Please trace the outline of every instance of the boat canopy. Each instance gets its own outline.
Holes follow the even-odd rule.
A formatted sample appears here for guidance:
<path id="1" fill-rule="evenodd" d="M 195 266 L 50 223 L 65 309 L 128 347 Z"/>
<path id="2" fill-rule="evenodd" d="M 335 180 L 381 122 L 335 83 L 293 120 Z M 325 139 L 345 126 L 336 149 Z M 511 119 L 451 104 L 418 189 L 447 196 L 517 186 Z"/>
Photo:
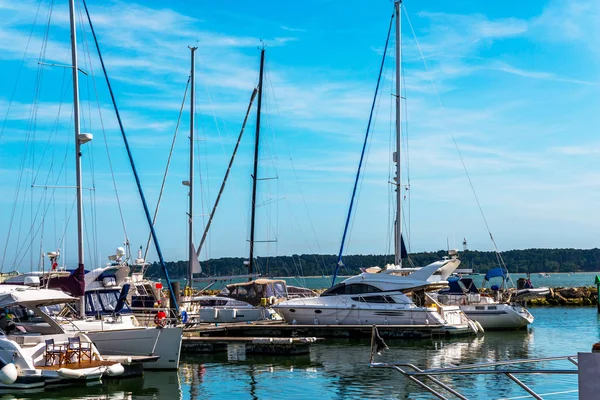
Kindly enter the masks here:
<path id="1" fill-rule="evenodd" d="M 85 294 L 85 312 L 86 316 L 111 315 L 116 313 L 121 314 L 131 314 L 132 311 L 128 305 L 124 303 L 122 304 L 118 304 L 122 293 L 122 289 L 107 289 L 87 291 Z"/>
<path id="2" fill-rule="evenodd" d="M 502 268 L 501 267 L 497 267 L 487 272 L 484 278 L 487 282 L 488 281 L 492 278 L 496 277 L 501 276 L 505 279 L 506 279 L 507 275 L 506 271 Z"/>
<path id="3" fill-rule="evenodd" d="M 226 288 L 221 291 L 220 296 L 224 296 L 238 300 L 244 301 L 255 306 L 260 305 L 261 299 L 273 297 L 278 298 L 287 298 L 287 293 L 286 282 L 283 280 L 258 279 L 253 281 L 227 285 Z"/>
<path id="4" fill-rule="evenodd" d="M 444 293 L 451 294 L 455 294 L 472 293 L 476 294 L 480 292 L 479 291 L 474 282 L 472 278 L 461 278 L 453 277 L 448 279 L 448 283 L 449 289 L 443 290 Z"/>
<path id="5" fill-rule="evenodd" d="M 0 307 L 5 307 L 17 304 L 29 307 L 33 305 L 38 306 L 67 303 L 76 301 L 77 299 L 59 290 L 30 288 L 21 286 L 3 285 L 0 289 Z"/>

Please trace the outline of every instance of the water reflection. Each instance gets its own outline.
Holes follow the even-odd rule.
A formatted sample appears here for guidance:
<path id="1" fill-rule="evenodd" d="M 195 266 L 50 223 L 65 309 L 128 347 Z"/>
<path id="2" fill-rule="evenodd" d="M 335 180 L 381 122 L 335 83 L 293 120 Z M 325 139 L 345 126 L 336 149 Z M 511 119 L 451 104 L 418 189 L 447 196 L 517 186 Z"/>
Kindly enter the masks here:
<path id="1" fill-rule="evenodd" d="M 79 384 L 72 384 L 56 386 L 49 388 L 15 394 L 0 394 L 0 400 L 17 399 L 52 399 L 59 400 L 96 399 L 119 400 L 131 400 L 182 399 L 182 394 L 178 371 L 157 372 L 153 371 L 146 371 L 143 377 L 104 380 L 104 382 L 91 385 Z"/>
<path id="2" fill-rule="evenodd" d="M 331 399 L 368 398 L 427 399 L 432 397 L 419 387 L 392 370 L 368 368 L 369 340 L 348 339 L 327 341 L 312 347 L 310 355 L 293 357 L 283 356 L 264 356 L 249 354 L 241 357 L 235 352 L 183 358 L 183 365 L 193 371 L 197 368 L 204 368 L 203 379 L 194 382 L 189 378 L 184 385 L 183 395 L 200 396 L 211 398 L 235 396 L 240 399 L 258 399 L 278 397 L 273 392 L 282 393 L 280 388 L 285 388 L 286 399 L 308 398 Z M 421 368 L 437 368 L 463 364 L 527 358 L 558 354 L 546 346 L 538 345 L 562 337 L 549 327 L 554 325 L 542 320 L 538 328 L 527 331 L 501 332 L 488 332 L 482 337 L 446 338 L 423 340 L 388 340 L 390 349 L 377 358 L 382 361 L 408 361 Z M 510 398 L 524 395 L 524 391 L 504 376 L 460 376 L 452 379 L 441 378 L 452 386 L 460 389 L 470 398 Z M 534 387 L 551 389 L 574 384 L 572 377 L 554 382 L 548 382 L 537 377 L 524 377 L 524 381 Z M 590 318 L 589 325 L 597 329 L 597 320 Z M 235 359 L 231 358 L 233 353 L 239 356 Z"/>
<path id="3" fill-rule="evenodd" d="M 102 385 L 89 387 L 74 386 L 37 393 L 0 397 L 10 399 L 192 399 L 196 400 L 232 398 L 246 400 L 282 398 L 286 400 L 311 398 L 326 399 L 431 399 L 432 396 L 394 371 L 386 369 L 372 369 L 368 366 L 369 354 L 369 340 L 348 339 L 329 341 L 312 346 L 310 355 L 297 356 L 264 356 L 246 353 L 234 347 L 223 353 L 202 355 L 183 355 L 179 373 L 157 372 L 146 371 L 144 378 L 132 378 L 106 382 Z M 382 361 L 408 361 L 421 368 L 436 368 L 471 363 L 575 354 L 579 351 L 588 351 L 600 337 L 600 321 L 595 308 L 532 309 L 536 319 L 530 331 L 500 332 L 487 332 L 481 337 L 422 340 L 387 340 L 390 349 L 377 358 Z M 504 376 L 458 376 L 451 379 L 441 378 L 450 385 L 461 390 L 467 398 L 514 398 L 525 395 L 524 391 Z M 521 378 L 540 393 L 567 392 L 577 387 L 577 376 L 529 376 Z M 562 399 L 577 398 L 576 391 L 548 397 Z M 546 364 L 540 368 L 574 368 L 567 361 L 565 365 Z"/>

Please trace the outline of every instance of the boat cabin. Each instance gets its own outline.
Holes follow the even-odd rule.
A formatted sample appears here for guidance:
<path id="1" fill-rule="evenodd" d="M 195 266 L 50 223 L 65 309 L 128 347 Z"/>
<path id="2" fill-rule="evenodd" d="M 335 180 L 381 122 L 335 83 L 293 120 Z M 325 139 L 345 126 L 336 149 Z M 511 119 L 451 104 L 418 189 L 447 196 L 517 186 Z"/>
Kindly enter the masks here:
<path id="1" fill-rule="evenodd" d="M 254 306 L 261 305 L 261 299 L 269 299 L 269 303 L 273 304 L 278 301 L 287 298 L 287 291 L 286 282 L 283 280 L 259 279 L 253 281 L 231 284 L 226 286 L 218 295 L 246 302 Z"/>

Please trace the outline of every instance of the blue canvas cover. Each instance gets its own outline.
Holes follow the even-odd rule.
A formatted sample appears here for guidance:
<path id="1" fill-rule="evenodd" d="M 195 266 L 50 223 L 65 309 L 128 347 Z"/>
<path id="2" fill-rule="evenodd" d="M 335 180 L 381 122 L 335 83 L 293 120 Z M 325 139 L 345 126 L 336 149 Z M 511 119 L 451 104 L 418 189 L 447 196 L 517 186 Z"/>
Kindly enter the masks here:
<path id="1" fill-rule="evenodd" d="M 492 278 L 500 276 L 502 276 L 504 280 L 506 278 L 506 274 L 503 268 L 499 267 L 497 267 L 487 272 L 484 279 L 487 281 L 488 281 Z"/>

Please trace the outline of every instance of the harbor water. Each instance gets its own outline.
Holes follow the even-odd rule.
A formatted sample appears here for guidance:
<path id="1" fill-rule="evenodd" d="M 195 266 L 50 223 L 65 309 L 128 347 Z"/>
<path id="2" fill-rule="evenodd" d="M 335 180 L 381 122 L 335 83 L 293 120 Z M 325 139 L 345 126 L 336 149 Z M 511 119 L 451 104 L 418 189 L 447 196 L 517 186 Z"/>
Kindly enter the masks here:
<path id="1" fill-rule="evenodd" d="M 328 341 L 312 346 L 309 356 L 266 356 L 246 355 L 240 346 L 229 346 L 227 353 L 204 355 L 183 355 L 179 372 L 145 372 L 145 377 L 110 381 L 91 387 L 68 387 L 21 395 L 5 395 L 2 399 L 201 399 L 313 399 L 429 399 L 434 398 L 393 370 L 369 368 L 369 339 Z M 600 340 L 600 320 L 595 307 L 562 308 L 531 308 L 536 320 L 527 331 L 487 332 L 482 337 L 443 338 L 423 340 L 388 340 L 389 348 L 376 360 L 411 362 L 421 368 L 447 367 L 460 364 L 567 355 L 575 355 L 580 351 L 589 352 L 593 343 Z M 503 375 L 495 376 L 461 376 L 444 380 L 471 399 L 527 398 L 527 393 Z M 577 399 L 577 375 L 532 376 L 522 378 L 529 385 L 549 399 Z M 544 368 L 575 369 L 574 365 L 566 361 L 543 365 Z"/>

